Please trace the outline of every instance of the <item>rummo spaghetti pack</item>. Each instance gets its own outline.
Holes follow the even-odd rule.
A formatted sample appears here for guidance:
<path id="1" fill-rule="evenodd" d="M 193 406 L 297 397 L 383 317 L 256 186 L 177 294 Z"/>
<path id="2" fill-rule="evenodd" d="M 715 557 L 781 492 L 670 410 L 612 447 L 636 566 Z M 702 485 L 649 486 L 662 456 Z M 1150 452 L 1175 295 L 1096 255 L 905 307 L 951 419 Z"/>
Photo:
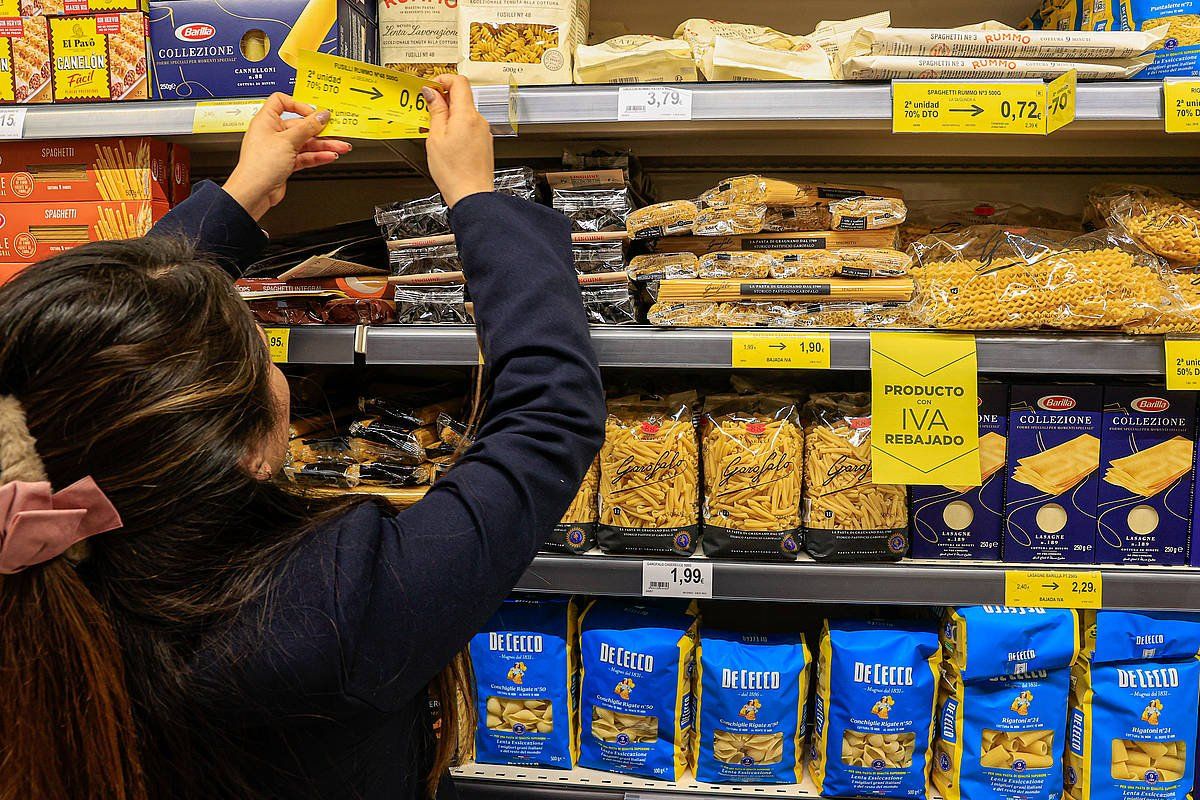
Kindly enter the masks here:
<path id="1" fill-rule="evenodd" d="M 814 706 L 814 729 L 810 746 L 809 771 L 822 797 L 860 797 L 925 798 L 938 670 L 941 653 L 937 631 L 932 624 L 873 621 L 826 621 L 821 635 Z"/>
<path id="2" fill-rule="evenodd" d="M 1062 761 L 1071 666 L 1078 655 L 1079 642 L 1076 612 L 1071 610 L 983 606 L 948 610 L 941 635 L 946 656 L 942 670 L 932 782 L 946 800 L 1057 800 L 1062 796 L 1063 766 Z"/>
<path id="3" fill-rule="evenodd" d="M 1196 403 L 1194 392 L 1170 392 L 1155 387 L 1111 386 L 1105 388 L 1103 427 L 1100 458 L 1102 472 L 1098 498 L 1098 528 L 1095 563 L 1150 563 L 1179 565 L 1185 562 L 1192 496 Z"/>
<path id="4" fill-rule="evenodd" d="M 1198 703 L 1200 699 L 1200 614 L 1186 613 L 1109 611 L 1084 612 L 1087 649 L 1073 670 L 1066 777 L 1066 796 L 1071 800 L 1187 800 L 1191 795 L 1195 758 Z"/>
<path id="5" fill-rule="evenodd" d="M 581 616 L 580 650 L 582 666 L 580 703 L 579 766 L 669 780 L 679 780 L 688 765 L 693 724 L 692 689 L 696 627 L 694 615 L 668 607 L 632 605 L 613 601 L 597 600 Z"/>
<path id="6" fill-rule="evenodd" d="M 475 674 L 478 721 L 475 738 L 477 762 L 483 763 L 571 768 L 575 761 L 573 729 L 576 723 L 576 708 L 572 685 L 576 663 L 574 643 L 577 632 L 575 605 L 568 598 L 538 600 L 510 598 L 469 644 Z"/>
<path id="7" fill-rule="evenodd" d="M 802 635 L 760 635 L 702 630 L 699 647 L 696 704 L 698 724 L 693 746 L 696 780 L 714 783 L 800 783 L 803 778 L 803 750 L 810 656 Z"/>
<path id="8" fill-rule="evenodd" d="M 1005 534 L 1002 546 L 1002 559 L 1011 562 L 1067 563 L 1093 563 L 1096 532 L 1098 472 L 1100 453 L 1102 387 L 1091 385 L 1048 384 L 1011 386 L 1005 506 Z"/>
<path id="9" fill-rule="evenodd" d="M 1008 394 L 1006 385 L 982 382 L 979 386 L 979 450 L 982 484 L 978 486 L 910 486 L 912 533 L 911 555 L 915 558 L 981 559 L 999 559 L 1003 520 L 1004 481 L 1008 436 Z"/>

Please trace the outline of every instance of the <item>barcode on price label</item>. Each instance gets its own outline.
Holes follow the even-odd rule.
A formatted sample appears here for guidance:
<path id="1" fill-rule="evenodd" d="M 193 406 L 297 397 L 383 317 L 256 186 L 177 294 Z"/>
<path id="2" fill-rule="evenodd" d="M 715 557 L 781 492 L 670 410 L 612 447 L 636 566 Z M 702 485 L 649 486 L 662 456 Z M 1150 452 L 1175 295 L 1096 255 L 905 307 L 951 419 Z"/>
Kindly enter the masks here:
<path id="1" fill-rule="evenodd" d="M 674 88 L 669 86 L 623 86 L 618 88 L 618 107 L 617 118 L 619 122 L 638 121 L 689 120 L 692 116 L 692 90 Z"/>
<path id="2" fill-rule="evenodd" d="M 713 593 L 713 564 L 708 561 L 693 559 L 679 560 L 643 561 L 642 595 L 648 597 L 711 598 Z"/>

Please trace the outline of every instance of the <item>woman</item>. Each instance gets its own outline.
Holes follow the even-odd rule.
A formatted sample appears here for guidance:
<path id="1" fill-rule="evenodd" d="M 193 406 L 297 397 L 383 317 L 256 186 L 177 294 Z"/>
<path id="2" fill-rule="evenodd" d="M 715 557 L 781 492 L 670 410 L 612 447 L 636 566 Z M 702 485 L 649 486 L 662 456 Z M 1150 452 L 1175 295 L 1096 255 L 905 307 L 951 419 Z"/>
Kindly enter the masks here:
<path id="1" fill-rule="evenodd" d="M 413 798 L 450 792 L 443 775 L 455 742 L 431 735 L 430 699 L 440 702 L 443 725 L 454 730 L 456 692 L 468 688 L 458 654 L 509 592 L 572 497 L 602 438 L 603 395 L 575 280 L 566 219 L 548 209 L 492 192 L 491 140 L 464 78 L 442 79 L 449 93 L 430 95 L 429 167 L 447 203 L 472 291 L 492 394 L 475 444 L 419 504 L 397 515 L 366 501 L 320 502 L 291 495 L 270 480 L 283 462 L 288 428 L 287 382 L 270 361 L 261 332 L 212 258 L 235 270 L 263 243 L 256 220 L 281 198 L 292 171 L 335 161 L 350 145 L 316 138 L 329 118 L 326 112 L 284 122 L 283 111 L 309 111 L 282 94 L 271 98 L 249 127 L 237 167 L 223 189 L 205 183 L 142 240 L 89 244 L 30 268 L 0 290 L 0 799 L 58 800 L 193 798 Z"/>

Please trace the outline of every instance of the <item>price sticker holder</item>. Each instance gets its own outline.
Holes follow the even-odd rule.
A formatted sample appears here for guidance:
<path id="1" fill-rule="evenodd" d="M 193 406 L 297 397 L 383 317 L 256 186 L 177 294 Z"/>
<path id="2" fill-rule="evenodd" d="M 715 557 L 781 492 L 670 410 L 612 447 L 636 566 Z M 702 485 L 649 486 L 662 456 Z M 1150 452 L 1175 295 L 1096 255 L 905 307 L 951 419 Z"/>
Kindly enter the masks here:
<path id="1" fill-rule="evenodd" d="M 1093 609 L 1102 608 L 1103 576 L 1101 572 L 1094 570 L 1006 570 L 1005 575 L 1005 605 L 1017 607 Z"/>
<path id="2" fill-rule="evenodd" d="M 692 120 L 692 91 L 671 86 L 620 86 L 618 90 L 618 101 L 617 118 L 618 122 L 642 122 Z"/>
<path id="3" fill-rule="evenodd" d="M 1046 135 L 1074 121 L 1077 73 L 1073 70 L 1050 82 L 1035 80 L 1008 80 L 971 82 L 899 80 L 892 83 L 892 131 L 897 133 L 1039 134 Z"/>
<path id="4" fill-rule="evenodd" d="M 251 120 L 264 103 L 261 99 L 252 99 L 248 100 L 235 100 L 201 101 L 196 103 L 193 115 L 192 134 L 239 134 L 245 132 Z"/>
<path id="5" fill-rule="evenodd" d="M 737 368 L 812 369 L 830 369 L 831 336 L 826 332 L 780 332 L 776 333 L 756 332 L 733 333 L 731 341 L 731 366 Z"/>
<path id="6" fill-rule="evenodd" d="M 1171 390 L 1191 390 L 1200 389 L 1200 337 L 1193 338 L 1185 337 L 1167 337 L 1164 341 L 1164 353 L 1166 377 L 1166 389 Z"/>
<path id="7" fill-rule="evenodd" d="M 642 565 L 642 594 L 646 597 L 667 597 L 697 599 L 711 599 L 713 595 L 713 563 L 707 560 L 693 559 L 680 559 L 676 560 L 643 560 Z"/>
<path id="8" fill-rule="evenodd" d="M 25 119 L 28 108 L 24 107 L 9 107 L 0 109 L 0 139 L 19 139 L 23 137 Z"/>
<path id="9" fill-rule="evenodd" d="M 366 139 L 390 139 L 423 138 L 427 136 L 430 116 L 421 90 L 427 86 L 443 92 L 441 85 L 406 73 L 353 60 L 312 51 L 302 51 L 298 60 L 294 95 L 296 100 L 317 107 L 331 110 L 332 116 L 322 135 Z"/>
<path id="10" fill-rule="evenodd" d="M 287 363 L 289 359 L 290 328 L 263 328 L 269 348 L 270 360 L 274 363 Z"/>
<path id="11" fill-rule="evenodd" d="M 1200 133 L 1200 81 L 1177 78 L 1168 78 L 1163 80 L 1164 118 L 1165 132 L 1170 133 Z"/>

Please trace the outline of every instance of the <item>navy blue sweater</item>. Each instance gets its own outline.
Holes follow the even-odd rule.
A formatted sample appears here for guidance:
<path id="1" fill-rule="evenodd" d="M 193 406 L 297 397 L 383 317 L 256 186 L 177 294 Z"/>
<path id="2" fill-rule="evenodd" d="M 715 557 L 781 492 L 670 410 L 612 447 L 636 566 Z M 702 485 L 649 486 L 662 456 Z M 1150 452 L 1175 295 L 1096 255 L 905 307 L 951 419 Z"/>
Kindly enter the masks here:
<path id="1" fill-rule="evenodd" d="M 481 192 L 455 205 L 450 218 L 471 290 L 491 387 L 490 399 L 477 441 L 419 503 L 395 516 L 365 505 L 311 535 L 278 573 L 265 602 L 242 613 L 233 639 L 248 645 L 237 657 L 228 703 L 239 710 L 237 735 L 263 764 L 262 789 L 268 796 L 395 800 L 420 796 L 431 747 L 425 687 L 498 608 L 532 560 L 540 544 L 566 509 L 603 439 L 603 392 L 574 273 L 567 219 L 555 211 L 509 196 Z M 185 235 L 237 273 L 264 243 L 262 231 L 228 195 L 211 183 L 201 183 L 193 195 L 157 225 L 154 234 Z"/>

